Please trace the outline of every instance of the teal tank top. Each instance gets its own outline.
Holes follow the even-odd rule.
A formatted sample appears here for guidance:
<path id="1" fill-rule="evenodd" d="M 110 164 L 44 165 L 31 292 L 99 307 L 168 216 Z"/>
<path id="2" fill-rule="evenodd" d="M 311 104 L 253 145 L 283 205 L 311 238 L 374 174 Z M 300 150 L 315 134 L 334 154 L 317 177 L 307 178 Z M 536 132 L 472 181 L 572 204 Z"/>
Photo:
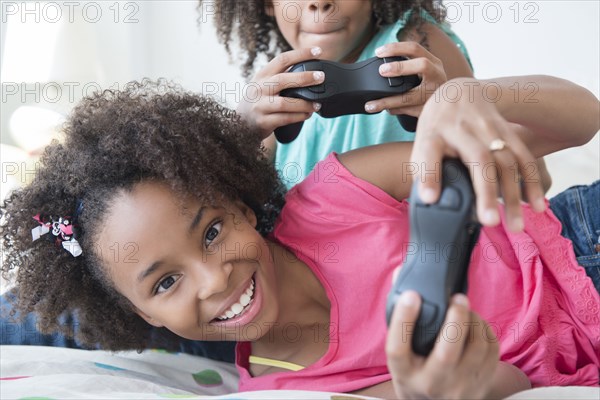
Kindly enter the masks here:
<path id="1" fill-rule="evenodd" d="M 414 133 L 404 130 L 400 125 L 396 117 L 384 111 L 375 115 L 360 114 L 350 115 L 333 118 L 323 118 L 316 113 L 306 120 L 298 137 L 292 142 L 288 144 L 277 144 L 275 160 L 275 166 L 288 189 L 300 182 L 310 173 L 316 163 L 323 159 L 332 152 L 342 153 L 353 149 L 381 143 L 397 141 L 414 141 Z M 375 49 L 387 43 L 398 41 L 397 37 L 408 21 L 410 15 L 410 11 L 394 24 L 383 26 L 375 35 L 362 52 L 357 61 L 361 61 L 375 56 Z M 454 41 L 470 64 L 470 58 L 462 40 L 454 33 L 446 23 L 440 25 L 428 13 L 423 13 L 424 19 L 440 28 Z"/>

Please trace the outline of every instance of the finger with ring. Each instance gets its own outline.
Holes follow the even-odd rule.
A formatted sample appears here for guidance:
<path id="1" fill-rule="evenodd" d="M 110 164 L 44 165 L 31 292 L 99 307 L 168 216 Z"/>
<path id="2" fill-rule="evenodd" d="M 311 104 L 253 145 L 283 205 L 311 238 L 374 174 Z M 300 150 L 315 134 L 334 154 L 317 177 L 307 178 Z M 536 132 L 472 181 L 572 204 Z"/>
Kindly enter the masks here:
<path id="1" fill-rule="evenodd" d="M 489 148 L 490 152 L 500 151 L 506 148 L 507 146 L 506 142 L 503 140 L 499 138 L 496 138 L 498 139 L 494 139 L 489 145 Z"/>

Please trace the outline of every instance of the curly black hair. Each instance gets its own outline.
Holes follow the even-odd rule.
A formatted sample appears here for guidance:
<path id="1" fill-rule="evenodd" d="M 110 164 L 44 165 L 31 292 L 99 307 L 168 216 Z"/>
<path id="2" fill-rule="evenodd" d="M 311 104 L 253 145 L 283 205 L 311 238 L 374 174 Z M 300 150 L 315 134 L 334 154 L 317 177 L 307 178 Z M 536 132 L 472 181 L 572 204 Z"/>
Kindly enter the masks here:
<path id="1" fill-rule="evenodd" d="M 232 41 L 237 40 L 240 48 L 246 57 L 242 64 L 242 75 L 246 78 L 253 74 L 255 61 L 259 55 L 264 54 L 269 61 L 281 52 L 292 50 L 279 30 L 275 18 L 268 15 L 265 10 L 266 0 L 199 0 L 198 9 L 200 13 L 199 21 L 205 21 L 204 6 L 210 5 L 210 12 L 214 14 L 214 24 L 217 30 L 217 38 L 225 47 L 228 54 L 232 56 L 231 45 Z M 372 0 L 372 19 L 375 29 L 385 25 L 395 23 L 409 10 L 413 11 L 406 27 L 415 27 L 424 37 L 422 44 L 426 45 L 426 34 L 419 30 L 424 21 L 421 11 L 427 11 L 439 24 L 445 20 L 446 12 L 442 2 L 438 0 Z"/>
<path id="2" fill-rule="evenodd" d="M 123 190 L 130 190 L 138 182 L 149 180 L 166 182 L 176 193 L 189 194 L 208 204 L 218 204 L 221 199 L 241 200 L 255 211 L 259 222 L 257 229 L 263 234 L 269 233 L 284 202 L 284 190 L 274 168 L 263 155 L 258 134 L 253 133 L 235 113 L 207 97 L 191 94 L 168 82 L 131 82 L 123 91 L 107 90 L 84 99 L 73 111 L 65 126 L 66 137 L 63 143 L 54 142 L 46 148 L 40 160 L 40 168 L 31 184 L 15 191 L 3 202 L 0 211 L 3 256 L 2 275 L 16 282 L 15 309 L 22 315 L 33 311 L 38 314 L 40 322 L 39 330 L 45 333 L 58 332 L 68 335 L 74 334 L 59 323 L 60 314 L 74 312 L 79 318 L 77 337 L 83 344 L 110 350 L 143 349 L 148 347 L 150 338 L 157 335 L 145 321 L 133 312 L 130 302 L 115 290 L 106 274 L 94 244 L 111 204 Z M 84 253 L 76 258 L 50 240 L 32 241 L 31 230 L 39 224 L 31 217 L 37 214 L 73 216 L 78 202 L 84 205 L 78 217 L 75 235 Z M 175 347 L 174 335 L 164 330 L 165 348 Z"/>

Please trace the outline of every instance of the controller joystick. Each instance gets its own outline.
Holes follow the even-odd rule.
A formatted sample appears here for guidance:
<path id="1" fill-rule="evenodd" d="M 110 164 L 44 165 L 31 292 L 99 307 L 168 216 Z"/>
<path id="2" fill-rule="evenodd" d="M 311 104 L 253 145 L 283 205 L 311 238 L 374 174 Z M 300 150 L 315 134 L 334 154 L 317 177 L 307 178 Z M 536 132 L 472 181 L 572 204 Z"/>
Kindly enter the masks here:
<path id="1" fill-rule="evenodd" d="M 321 84 L 312 86 L 283 89 L 279 95 L 286 97 L 297 98 L 321 103 L 322 107 L 318 113 L 323 117 L 328 118 L 352 114 L 368 114 L 364 109 L 364 104 L 369 101 L 379 99 L 404 93 L 419 85 L 422 81 L 417 75 L 413 75 L 387 78 L 379 75 L 379 67 L 385 63 L 407 60 L 403 56 L 381 58 L 375 57 L 353 64 L 346 64 L 322 60 L 312 60 L 296 64 L 287 72 L 323 71 L 325 75 L 325 81 Z M 303 125 L 303 121 L 280 127 L 275 129 L 275 136 L 280 143 L 289 143 L 297 137 Z M 416 131 L 417 118 L 401 114 L 398 118 L 400 123 L 405 130 L 412 132 Z"/>
<path id="2" fill-rule="evenodd" d="M 410 250 L 387 298 L 386 314 L 388 326 L 398 297 L 405 291 L 414 290 L 420 294 L 422 301 L 420 312 L 413 331 L 412 347 L 415 353 L 426 356 L 431 352 L 446 315 L 452 295 L 459 292 L 466 293 L 468 269 L 471 254 L 479 235 L 480 227 L 475 215 L 475 197 L 467 168 L 458 159 L 445 159 L 442 168 L 442 188 L 439 200 L 433 204 L 425 204 L 419 198 L 417 191 L 418 181 L 413 182 L 409 203 L 410 233 Z"/>

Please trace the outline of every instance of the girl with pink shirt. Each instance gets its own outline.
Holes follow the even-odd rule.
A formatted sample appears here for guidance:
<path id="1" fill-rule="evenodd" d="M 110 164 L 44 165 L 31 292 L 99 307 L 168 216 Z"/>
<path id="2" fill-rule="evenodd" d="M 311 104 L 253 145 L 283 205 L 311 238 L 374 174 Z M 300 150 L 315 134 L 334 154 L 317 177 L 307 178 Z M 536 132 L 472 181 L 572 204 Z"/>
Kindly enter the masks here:
<path id="1" fill-rule="evenodd" d="M 386 397 L 503 397 L 535 385 L 598 385 L 600 339 L 598 335 L 599 294 L 579 262 L 571 241 L 561 236 L 562 224 L 548 208 L 535 173 L 521 184 L 515 177 L 515 166 L 524 176 L 537 157 L 590 140 L 598 130 L 597 99 L 582 87 L 559 79 L 537 76 L 495 79 L 496 86 L 507 90 L 535 80 L 540 101 L 518 104 L 505 96 L 495 103 L 487 102 L 481 89 L 488 82 L 467 78 L 448 81 L 423 107 L 415 143 L 390 143 L 328 156 L 304 181 L 285 194 L 274 170 L 262 152 L 259 135 L 248 134 L 248 128 L 235 113 L 205 98 L 162 83 L 135 83 L 122 92 L 107 91 L 82 101 L 68 120 L 65 143 L 54 143 L 45 150 L 38 175 L 30 185 L 13 193 L 1 208 L 4 261 L 2 272 L 16 279 L 18 309 L 24 314 L 35 310 L 41 317 L 43 332 L 60 330 L 59 315 L 75 311 L 80 319 L 80 341 L 114 350 L 148 347 L 153 330 L 161 330 L 169 340 L 236 340 L 240 390 L 280 388 L 350 392 Z M 425 358 L 412 353 L 410 326 L 417 318 L 421 300 L 409 291 L 398 302 L 388 331 L 385 321 L 385 302 L 394 274 L 406 255 L 408 238 L 407 198 L 414 179 L 419 179 L 422 200 L 435 202 L 440 188 L 435 173 L 443 156 L 459 157 L 471 167 L 479 220 L 485 227 L 471 259 L 468 296 L 456 295 L 446 317 L 446 323 L 431 354 Z M 447 101 L 441 94 L 458 89 L 470 94 Z"/>

